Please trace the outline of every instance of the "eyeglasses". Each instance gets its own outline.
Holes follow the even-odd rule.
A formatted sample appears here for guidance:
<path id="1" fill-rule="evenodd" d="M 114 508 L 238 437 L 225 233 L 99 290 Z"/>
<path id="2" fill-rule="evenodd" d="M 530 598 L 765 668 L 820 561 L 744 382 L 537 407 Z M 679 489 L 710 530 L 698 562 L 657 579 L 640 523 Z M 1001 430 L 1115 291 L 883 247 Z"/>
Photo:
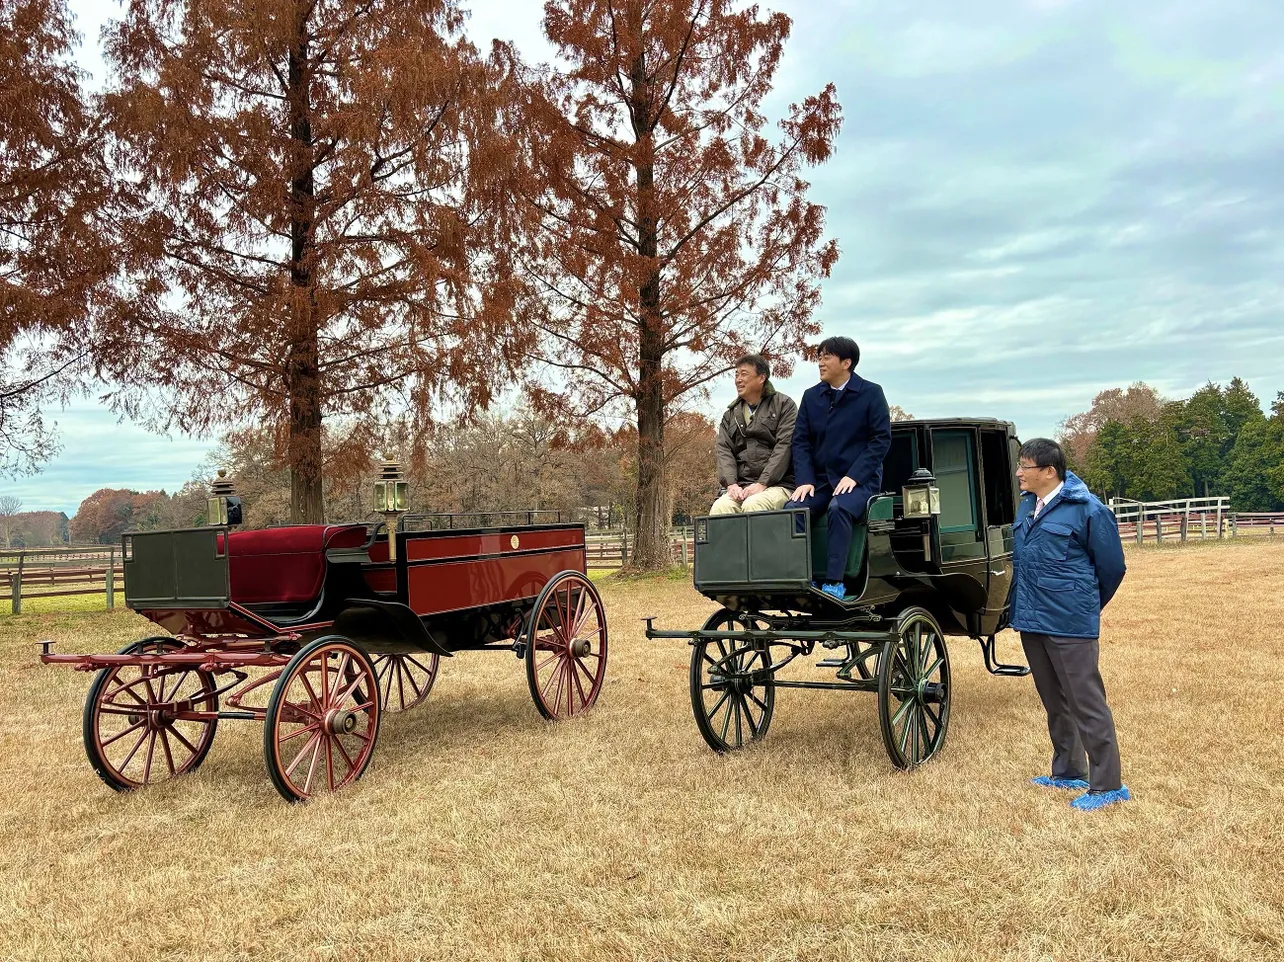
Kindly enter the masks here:
<path id="1" fill-rule="evenodd" d="M 1016 470 L 1017 473 L 1039 469 L 1044 469 L 1052 467 L 1051 465 L 1038 465 L 1018 463 Z"/>

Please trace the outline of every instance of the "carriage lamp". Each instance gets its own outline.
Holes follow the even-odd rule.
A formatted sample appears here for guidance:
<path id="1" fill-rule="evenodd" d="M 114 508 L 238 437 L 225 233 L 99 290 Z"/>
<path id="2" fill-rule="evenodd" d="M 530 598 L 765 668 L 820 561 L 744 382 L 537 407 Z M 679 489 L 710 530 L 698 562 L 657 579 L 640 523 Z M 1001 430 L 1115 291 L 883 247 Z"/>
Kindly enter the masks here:
<path id="1" fill-rule="evenodd" d="M 936 480 L 931 471 L 925 468 L 916 469 L 902 490 L 903 516 L 909 518 L 928 518 L 941 513 L 939 488 L 935 485 Z"/>
<path id="2" fill-rule="evenodd" d="M 235 495 L 234 483 L 226 477 L 226 470 L 220 469 L 217 473 L 217 478 L 211 485 L 210 496 L 207 500 L 207 524 L 234 526 L 242 523 L 242 503 L 240 498 Z"/>
<path id="3" fill-rule="evenodd" d="M 403 480 L 400 463 L 393 460 L 383 460 L 380 477 L 374 484 L 374 511 L 384 515 L 388 532 L 389 560 L 396 561 L 396 544 L 395 533 L 399 518 L 408 511 L 408 482 Z"/>

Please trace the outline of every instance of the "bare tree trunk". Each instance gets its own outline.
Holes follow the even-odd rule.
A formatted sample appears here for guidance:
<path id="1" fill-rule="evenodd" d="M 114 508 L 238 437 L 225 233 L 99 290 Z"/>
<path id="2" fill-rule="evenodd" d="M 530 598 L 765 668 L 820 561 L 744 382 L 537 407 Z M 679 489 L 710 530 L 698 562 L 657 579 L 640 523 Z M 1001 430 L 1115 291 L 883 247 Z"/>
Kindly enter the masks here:
<path id="1" fill-rule="evenodd" d="M 653 266 L 640 289 L 640 375 L 636 401 L 639 437 L 635 543 L 629 567 L 636 570 L 665 570 L 673 564 L 667 538 L 668 520 L 664 513 L 668 501 L 664 459 L 664 436 L 665 408 L 662 379 L 664 344 L 657 228 L 654 210 L 654 140 L 650 125 L 651 106 L 643 59 L 640 54 L 633 66 L 632 76 L 633 112 L 638 151 L 636 166 L 639 219 L 639 253 Z"/>
<path id="2" fill-rule="evenodd" d="M 295 523 L 320 523 L 324 521 L 322 462 L 318 326 L 315 314 L 312 245 L 315 201 L 313 137 L 309 117 L 308 36 L 306 18 L 298 25 L 298 39 L 289 56 L 288 81 L 290 92 L 291 136 L 296 146 L 290 186 L 291 276 L 290 341 L 286 363 L 286 381 L 290 404 L 288 453 L 291 470 L 291 521 Z"/>

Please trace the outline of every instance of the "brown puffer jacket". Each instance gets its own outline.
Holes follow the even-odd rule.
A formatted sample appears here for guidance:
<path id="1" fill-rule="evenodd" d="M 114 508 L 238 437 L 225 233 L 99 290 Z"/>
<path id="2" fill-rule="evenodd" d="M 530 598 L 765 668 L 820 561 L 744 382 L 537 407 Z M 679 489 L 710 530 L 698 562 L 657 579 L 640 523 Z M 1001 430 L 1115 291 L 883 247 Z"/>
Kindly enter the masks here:
<path id="1" fill-rule="evenodd" d="M 768 380 L 764 388 L 764 394 L 751 421 L 746 425 L 744 418 L 744 404 L 738 397 L 728 406 L 721 420 L 715 445 L 718 481 L 721 486 L 727 487 L 734 483 L 744 485 L 759 483 L 766 487 L 780 485 L 793 488 L 794 474 L 791 456 L 792 435 L 798 408 L 792 398 L 776 391 Z"/>

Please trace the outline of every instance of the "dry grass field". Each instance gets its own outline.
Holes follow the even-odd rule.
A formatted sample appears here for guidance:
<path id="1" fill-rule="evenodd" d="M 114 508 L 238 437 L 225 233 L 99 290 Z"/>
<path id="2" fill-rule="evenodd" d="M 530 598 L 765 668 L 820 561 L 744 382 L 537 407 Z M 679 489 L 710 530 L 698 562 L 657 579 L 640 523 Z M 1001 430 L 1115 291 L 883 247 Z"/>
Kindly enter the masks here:
<path id="1" fill-rule="evenodd" d="M 782 690 L 769 738 L 735 757 L 717 758 L 701 742 L 689 712 L 686 645 L 645 641 L 639 616 L 655 613 L 664 627 L 698 627 L 712 607 L 681 581 L 602 582 L 611 630 L 609 684 L 591 716 L 558 726 L 542 722 L 530 701 L 520 664 L 508 655 L 472 654 L 448 662 L 427 704 L 385 721 L 372 767 L 355 788 L 303 807 L 283 804 L 264 774 L 260 727 L 228 721 L 200 772 L 141 793 L 114 795 L 90 771 L 80 744 L 80 710 L 90 676 L 35 663 L 36 638 L 52 637 L 63 651 L 113 650 L 144 633 L 145 624 L 130 613 L 0 616 L 0 958 L 25 960 L 272 959 L 470 960 L 993 959 L 1277 960 L 1284 956 L 1284 651 L 1284 545 L 1257 543 L 1129 551 L 1130 573 L 1105 619 L 1103 669 L 1118 724 L 1131 804 L 1084 815 L 1069 809 L 1070 794 L 1041 791 L 1026 784 L 1049 763 L 1042 715 L 1030 680 L 988 677 L 973 642 L 951 643 L 955 683 L 951 731 L 943 755 L 912 775 L 893 771 L 883 753 L 872 695 Z M 1009 636 L 1003 654 L 1017 660 L 1020 646 Z"/>

